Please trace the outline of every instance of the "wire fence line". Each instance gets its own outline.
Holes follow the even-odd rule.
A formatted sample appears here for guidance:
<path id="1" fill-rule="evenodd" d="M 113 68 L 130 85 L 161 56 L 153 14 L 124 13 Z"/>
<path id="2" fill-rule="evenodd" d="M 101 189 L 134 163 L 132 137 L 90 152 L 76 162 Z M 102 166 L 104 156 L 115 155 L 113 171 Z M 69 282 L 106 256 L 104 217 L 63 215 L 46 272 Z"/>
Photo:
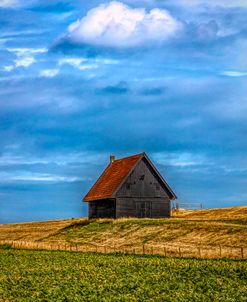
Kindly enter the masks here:
<path id="1" fill-rule="evenodd" d="M 138 254 L 151 255 L 155 255 L 175 257 L 186 257 L 209 258 L 224 258 L 243 259 L 247 259 L 247 247 L 217 246 L 182 246 L 169 244 L 165 245 L 153 245 L 145 244 L 133 247 L 127 245 L 117 246 L 102 245 L 90 243 L 79 243 L 57 242 L 50 242 L 28 241 L 19 241 L 0 240 L 0 246 L 8 248 L 9 247 L 19 249 L 46 250 L 68 251 L 81 252 L 110 253 Z"/>
<path id="2" fill-rule="evenodd" d="M 177 202 L 173 204 L 173 209 L 180 210 L 178 209 L 194 210 L 199 210 L 203 209 L 203 204 L 200 202 L 191 202 L 193 203 L 185 202 Z"/>

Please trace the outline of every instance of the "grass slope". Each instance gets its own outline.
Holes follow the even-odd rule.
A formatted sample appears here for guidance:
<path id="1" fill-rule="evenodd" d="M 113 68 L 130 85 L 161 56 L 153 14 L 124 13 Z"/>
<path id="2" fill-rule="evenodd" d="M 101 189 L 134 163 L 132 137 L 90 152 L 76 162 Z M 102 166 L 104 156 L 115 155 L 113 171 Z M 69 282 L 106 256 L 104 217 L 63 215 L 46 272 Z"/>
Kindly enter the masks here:
<path id="1" fill-rule="evenodd" d="M 0 225 L 0 240 L 22 240 L 56 242 L 85 243 L 94 243 L 112 246 L 128 246 L 137 247 L 143 244 L 161 245 L 165 244 L 197 246 L 220 245 L 240 247 L 247 247 L 247 207 L 236 207 L 234 208 L 217 209 L 194 211 L 184 211 L 176 212 L 173 218 L 167 219 L 119 219 L 115 220 L 109 219 L 90 220 L 84 219 L 74 219 L 59 221 L 54 221 L 31 223 Z"/>
<path id="2" fill-rule="evenodd" d="M 247 283 L 247 261 L 211 260 L 165 258 L 154 256 L 120 255 L 87 254 L 64 252 L 10 250 L 0 250 L 0 301 L 206 301 L 246 301 Z"/>

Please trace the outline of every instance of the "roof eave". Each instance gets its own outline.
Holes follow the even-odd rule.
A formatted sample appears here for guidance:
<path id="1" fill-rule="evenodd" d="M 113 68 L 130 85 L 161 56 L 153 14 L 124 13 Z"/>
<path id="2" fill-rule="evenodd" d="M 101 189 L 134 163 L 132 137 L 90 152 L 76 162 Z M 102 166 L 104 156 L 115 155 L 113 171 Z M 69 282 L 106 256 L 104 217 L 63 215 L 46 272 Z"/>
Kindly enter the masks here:
<path id="1" fill-rule="evenodd" d="M 173 200 L 177 199 L 177 197 L 173 190 L 171 188 L 168 184 L 163 177 L 156 168 L 146 154 L 147 153 L 143 153 L 143 154 L 145 158 L 157 174 L 167 188 L 169 192 L 171 195 L 171 200 Z"/>
<path id="2" fill-rule="evenodd" d="M 100 197 L 96 198 L 98 197 L 94 198 L 90 198 L 89 200 L 85 199 L 85 196 L 82 200 L 82 202 L 89 202 L 98 200 L 111 199 L 115 199 L 111 196 L 113 195 L 109 196 Z"/>

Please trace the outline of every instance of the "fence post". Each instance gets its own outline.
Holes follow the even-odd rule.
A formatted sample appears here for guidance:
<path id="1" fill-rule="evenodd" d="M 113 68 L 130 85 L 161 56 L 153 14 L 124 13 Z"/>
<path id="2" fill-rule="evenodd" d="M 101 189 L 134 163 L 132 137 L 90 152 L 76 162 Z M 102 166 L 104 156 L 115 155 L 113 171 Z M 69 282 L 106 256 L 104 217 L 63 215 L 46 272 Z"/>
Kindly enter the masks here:
<path id="1" fill-rule="evenodd" d="M 243 260 L 244 256 L 244 250 L 242 246 L 241 248 L 241 257 Z"/>
<path id="2" fill-rule="evenodd" d="M 143 243 L 142 251 L 144 255 L 145 253 L 145 245 Z"/>
<path id="3" fill-rule="evenodd" d="M 151 253 L 153 256 L 153 246 L 151 246 Z"/>
<path id="4" fill-rule="evenodd" d="M 179 246 L 179 257 L 181 257 L 181 248 Z"/>
<path id="5" fill-rule="evenodd" d="M 222 257 L 222 249 L 221 244 L 219 247 L 220 257 Z"/>
<path id="6" fill-rule="evenodd" d="M 165 246 L 164 248 L 164 253 L 166 257 L 167 255 L 167 250 Z"/>
<path id="7" fill-rule="evenodd" d="M 202 248 L 198 247 L 198 252 L 200 259 L 201 257 L 201 249 Z"/>

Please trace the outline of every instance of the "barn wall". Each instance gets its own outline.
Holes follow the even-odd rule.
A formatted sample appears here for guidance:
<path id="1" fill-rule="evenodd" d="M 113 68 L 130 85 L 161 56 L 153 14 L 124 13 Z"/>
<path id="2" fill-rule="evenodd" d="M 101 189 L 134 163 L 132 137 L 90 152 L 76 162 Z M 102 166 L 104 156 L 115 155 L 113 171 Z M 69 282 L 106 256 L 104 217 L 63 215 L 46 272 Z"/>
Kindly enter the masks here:
<path id="1" fill-rule="evenodd" d="M 145 159 L 142 159 L 128 177 L 119 190 L 116 195 L 116 217 L 148 217 L 152 218 L 165 217 L 170 217 L 170 199 L 167 192 L 164 187 L 162 183 L 157 175 L 149 165 Z"/>
<path id="2" fill-rule="evenodd" d="M 116 218 L 123 217 L 137 217 L 141 218 L 145 217 L 156 218 L 161 218 L 170 217 L 170 202 L 169 198 L 149 198 L 137 197 L 135 198 L 127 197 L 116 198 Z"/>
<path id="3" fill-rule="evenodd" d="M 159 178 L 149 165 L 145 159 L 142 159 L 128 177 L 117 193 L 115 197 L 133 197 L 152 198 L 156 197 L 159 198 L 161 197 L 166 198 L 169 196 L 164 188 L 162 183 Z"/>
<path id="4" fill-rule="evenodd" d="M 106 199 L 106 200 L 93 201 L 89 202 L 89 208 L 88 206 L 89 214 L 89 218 L 114 218 L 116 217 L 115 204 L 115 200 L 110 199 Z"/>

